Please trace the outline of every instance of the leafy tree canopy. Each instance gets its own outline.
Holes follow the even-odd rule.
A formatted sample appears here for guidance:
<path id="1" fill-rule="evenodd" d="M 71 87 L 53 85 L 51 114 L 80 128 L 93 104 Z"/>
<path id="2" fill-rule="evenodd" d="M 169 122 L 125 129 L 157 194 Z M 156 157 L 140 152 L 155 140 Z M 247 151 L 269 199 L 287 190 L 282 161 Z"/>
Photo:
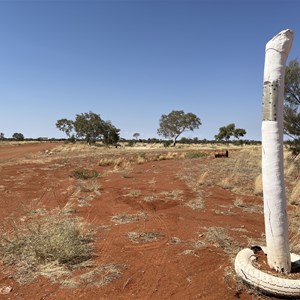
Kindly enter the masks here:
<path id="1" fill-rule="evenodd" d="M 71 120 L 69 120 L 65 118 L 63 119 L 61 119 L 56 122 L 56 127 L 61 131 L 62 131 L 70 138 L 72 133 L 74 129 L 74 122 Z"/>
<path id="2" fill-rule="evenodd" d="M 104 129 L 104 121 L 99 117 L 101 116 L 92 112 L 87 113 L 77 114 L 74 123 L 74 127 L 78 138 L 84 138 L 89 144 L 93 143 L 101 137 L 103 133 Z"/>
<path id="3" fill-rule="evenodd" d="M 286 68 L 285 79 L 285 97 L 284 120 L 284 130 L 286 134 L 292 138 L 292 142 L 290 147 L 294 156 L 299 155 L 300 151 L 300 98 L 300 68 L 298 60 L 294 59 L 295 60 L 290 61 Z"/>
<path id="4" fill-rule="evenodd" d="M 89 113 L 85 113 L 77 114 L 74 121 L 66 119 L 61 119 L 57 121 L 56 126 L 58 129 L 66 133 L 68 136 L 70 138 L 73 131 L 75 131 L 77 137 L 83 139 L 90 144 L 94 143 L 98 140 L 102 140 L 106 145 L 112 144 L 116 144 L 119 140 L 119 130 L 109 121 L 103 121 L 99 115 L 90 111 Z"/>
<path id="5" fill-rule="evenodd" d="M 215 139 L 219 141 L 224 140 L 227 142 L 229 142 L 230 138 L 233 137 L 237 139 L 244 136 L 246 134 L 246 130 L 241 128 L 236 128 L 234 123 L 232 123 L 225 126 L 219 128 L 219 132 L 216 136 L 215 134 Z"/>
<path id="6" fill-rule="evenodd" d="M 177 139 L 183 132 L 188 131 L 193 131 L 194 129 L 198 129 L 201 124 L 200 120 L 195 114 L 191 113 L 186 113 L 182 110 L 178 111 L 173 111 L 171 112 L 167 115 L 163 114 L 160 119 L 160 126 L 158 130 L 157 131 L 158 134 L 166 138 L 170 138 L 173 139 L 173 145 L 175 146 Z"/>
<path id="7" fill-rule="evenodd" d="M 134 133 L 133 136 L 135 139 L 139 139 L 138 138 L 140 135 L 140 133 Z"/>
<path id="8" fill-rule="evenodd" d="M 14 133 L 12 136 L 13 139 L 19 141 L 23 141 L 24 139 L 24 135 L 21 133 Z"/>
<path id="9" fill-rule="evenodd" d="M 121 129 L 117 129 L 110 121 L 106 121 L 105 123 L 104 121 L 103 139 L 103 143 L 107 145 L 117 145 L 118 142 L 120 138 L 119 134 L 120 130 Z"/>

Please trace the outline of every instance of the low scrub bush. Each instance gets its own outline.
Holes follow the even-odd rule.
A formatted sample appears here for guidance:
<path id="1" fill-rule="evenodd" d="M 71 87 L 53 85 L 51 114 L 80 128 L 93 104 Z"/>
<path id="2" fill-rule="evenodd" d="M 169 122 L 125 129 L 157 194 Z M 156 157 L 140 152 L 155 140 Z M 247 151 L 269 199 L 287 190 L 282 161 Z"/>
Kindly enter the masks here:
<path id="1" fill-rule="evenodd" d="M 98 171 L 94 170 L 87 169 L 81 168 L 77 168 L 79 169 L 76 169 L 72 172 L 71 177 L 73 177 L 77 179 L 81 179 L 85 180 L 95 178 L 97 178 L 99 175 Z"/>

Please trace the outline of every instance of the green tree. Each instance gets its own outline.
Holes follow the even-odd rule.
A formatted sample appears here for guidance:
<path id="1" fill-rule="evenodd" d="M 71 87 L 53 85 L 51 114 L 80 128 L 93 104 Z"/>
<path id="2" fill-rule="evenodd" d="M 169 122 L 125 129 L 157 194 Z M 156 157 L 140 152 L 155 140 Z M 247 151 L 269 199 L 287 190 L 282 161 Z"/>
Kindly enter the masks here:
<path id="1" fill-rule="evenodd" d="M 175 146 L 178 138 L 183 132 L 188 131 L 193 131 L 194 129 L 198 129 L 201 124 L 200 120 L 195 114 L 191 113 L 187 113 L 185 114 L 183 110 L 178 111 L 172 111 L 167 115 L 163 114 L 160 119 L 160 126 L 156 133 L 164 137 L 173 139 L 173 146 Z"/>
<path id="2" fill-rule="evenodd" d="M 234 137 L 239 140 L 239 138 L 244 136 L 246 134 L 246 130 L 241 128 L 236 128 L 234 132 Z"/>
<path id="3" fill-rule="evenodd" d="M 238 139 L 246 134 L 246 130 L 241 128 L 236 128 L 234 123 L 232 123 L 225 126 L 219 128 L 219 132 L 216 136 L 215 134 L 215 139 L 218 141 L 224 140 L 228 143 L 231 137 L 234 137 Z"/>
<path id="4" fill-rule="evenodd" d="M 94 143 L 102 137 L 104 130 L 104 125 L 105 127 L 104 121 L 99 117 L 101 116 L 90 111 L 91 112 L 87 113 L 77 114 L 74 123 L 74 128 L 76 132 L 78 138 L 82 138 L 86 140 L 86 142 L 90 144 Z"/>
<path id="5" fill-rule="evenodd" d="M 289 136 L 292 140 L 290 146 L 290 148 L 294 156 L 299 155 L 300 151 L 300 68 L 298 60 L 294 59 L 295 60 L 291 60 L 286 68 L 285 77 L 285 97 L 284 120 L 284 130 L 285 134 Z"/>
<path id="6" fill-rule="evenodd" d="M 120 136 L 119 135 L 120 129 L 117 129 L 110 121 L 106 121 L 103 125 L 103 134 L 102 132 L 103 137 L 102 139 L 104 144 L 109 145 L 113 145 L 117 146 L 118 141 L 120 140 Z"/>
<path id="7" fill-rule="evenodd" d="M 70 139 L 72 135 L 72 133 L 74 129 L 74 122 L 71 120 L 69 120 L 65 118 L 63 119 L 61 119 L 56 122 L 56 126 L 59 130 L 64 132 L 68 137 Z"/>
<path id="8" fill-rule="evenodd" d="M 101 119 L 100 115 L 94 113 L 90 111 L 89 113 L 77 114 L 74 121 L 66 119 L 61 119 L 56 122 L 56 127 L 60 130 L 66 133 L 69 139 L 75 139 L 74 133 L 76 133 L 76 137 L 84 139 L 87 143 L 91 144 L 96 142 L 98 140 L 102 140 L 104 144 L 109 145 L 116 145 L 120 138 L 119 134 L 120 130 L 115 127 L 110 121 L 105 121 Z"/>
<path id="9" fill-rule="evenodd" d="M 138 137 L 139 139 L 140 133 L 134 133 L 133 136 L 137 141 Z"/>
<path id="10" fill-rule="evenodd" d="M 24 139 L 24 135 L 21 133 L 14 133 L 12 136 L 13 139 L 17 141 L 23 141 Z"/>

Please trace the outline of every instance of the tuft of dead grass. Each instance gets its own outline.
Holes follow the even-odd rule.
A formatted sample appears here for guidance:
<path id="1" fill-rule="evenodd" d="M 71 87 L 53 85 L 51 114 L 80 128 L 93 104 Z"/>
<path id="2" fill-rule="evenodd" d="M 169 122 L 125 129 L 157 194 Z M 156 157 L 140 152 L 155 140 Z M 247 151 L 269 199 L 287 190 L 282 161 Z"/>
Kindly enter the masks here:
<path id="1" fill-rule="evenodd" d="M 202 209 L 206 206 L 205 205 L 203 198 L 201 194 L 199 194 L 197 198 L 191 200 L 186 203 L 185 206 L 189 207 L 194 210 Z"/>
<path id="2" fill-rule="evenodd" d="M 141 191 L 139 190 L 130 190 L 129 193 L 124 195 L 124 196 L 135 197 L 139 197 L 141 195 Z"/>
<path id="3" fill-rule="evenodd" d="M 254 194 L 258 196 L 262 196 L 263 194 L 262 179 L 262 175 L 260 174 L 255 178 L 254 185 Z"/>
<path id="4" fill-rule="evenodd" d="M 78 169 L 73 170 L 71 174 L 71 177 L 73 177 L 77 179 L 81 179 L 85 180 L 95 178 L 97 178 L 99 175 L 98 171 L 96 170 L 82 168 L 78 168 Z"/>
<path id="5" fill-rule="evenodd" d="M 183 192 L 182 190 L 175 189 L 177 190 L 168 191 L 164 191 L 159 194 L 164 197 L 168 200 L 182 200 L 182 196 Z"/>
<path id="6" fill-rule="evenodd" d="M 11 230 L 0 235 L 0 254 L 5 265 L 14 265 L 16 269 L 15 278 L 22 283 L 30 282 L 39 275 L 42 275 L 50 277 L 55 276 L 59 277 L 77 267 L 82 263 L 91 259 L 94 252 L 93 239 L 94 232 L 89 229 L 87 225 L 77 218 L 69 218 L 62 214 L 58 213 L 53 214 L 49 213 L 41 218 L 38 217 L 29 219 L 25 224 L 23 223 L 18 224 L 14 222 L 10 225 Z"/>
<path id="7" fill-rule="evenodd" d="M 206 245 L 208 243 L 212 245 L 217 248 L 221 248 L 226 254 L 230 254 L 232 256 L 236 255 L 236 254 L 240 249 L 240 248 L 236 240 L 231 237 L 228 232 L 228 230 L 222 227 L 217 227 L 214 226 L 210 227 L 204 227 L 205 231 L 204 233 L 200 233 L 199 236 L 200 239 L 195 240 L 195 247 L 198 248 L 201 246 Z"/>
<path id="8" fill-rule="evenodd" d="M 225 159 L 213 159 L 202 161 L 204 160 L 197 160 L 193 161 L 187 160 L 183 162 L 183 167 L 179 175 L 194 191 L 198 191 L 207 186 L 218 186 L 240 195 L 253 195 L 254 191 L 254 187 L 253 183 L 255 179 L 261 172 L 261 148 L 246 148 L 244 149 L 229 150 L 229 157 Z"/>
<path id="9" fill-rule="evenodd" d="M 138 212 L 140 213 L 134 214 L 123 213 L 116 215 L 112 216 L 111 221 L 115 223 L 116 224 L 126 224 L 137 221 L 142 220 L 140 219 L 146 220 L 147 218 L 147 214 L 144 212 Z"/>
<path id="10" fill-rule="evenodd" d="M 291 193 L 289 200 L 290 203 L 294 205 L 300 205 L 300 181 L 298 181 L 294 186 Z"/>
<path id="11" fill-rule="evenodd" d="M 196 151 L 192 151 L 190 152 L 186 152 L 185 154 L 185 158 L 188 159 L 196 159 L 206 157 L 208 156 L 208 154 L 204 152 Z"/>
<path id="12" fill-rule="evenodd" d="M 261 204 L 260 206 L 256 205 L 251 205 L 245 202 L 244 201 L 242 198 L 239 197 L 238 196 L 234 202 L 234 205 L 235 207 L 240 209 L 246 212 L 251 213 L 263 213 L 263 207 Z"/>
<path id="13" fill-rule="evenodd" d="M 82 286 L 86 286 L 95 287 L 99 288 L 112 282 L 120 277 L 121 273 L 125 266 L 118 264 L 113 263 L 105 265 L 99 266 L 90 271 L 75 277 L 69 278 L 64 281 L 61 286 L 64 288 L 78 288 Z"/>
<path id="14" fill-rule="evenodd" d="M 88 181 L 80 183 L 80 189 L 82 192 L 91 193 L 93 192 L 98 195 L 102 194 L 100 192 L 101 187 L 98 181 L 94 180 L 90 181 Z"/>
<path id="15" fill-rule="evenodd" d="M 150 231 L 152 232 L 128 232 L 127 235 L 128 238 L 131 242 L 136 243 L 149 243 L 157 241 L 158 238 L 163 236 L 163 234 L 159 232 L 155 231 Z"/>

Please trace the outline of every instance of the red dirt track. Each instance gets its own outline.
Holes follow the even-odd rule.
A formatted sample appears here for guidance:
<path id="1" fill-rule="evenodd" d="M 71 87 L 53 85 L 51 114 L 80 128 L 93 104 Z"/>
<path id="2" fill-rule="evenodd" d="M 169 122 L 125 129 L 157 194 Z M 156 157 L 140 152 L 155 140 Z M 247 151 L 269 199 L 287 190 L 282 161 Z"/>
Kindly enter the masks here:
<path id="1" fill-rule="evenodd" d="M 41 143 L 37 143 L 23 144 L 11 146 L 4 146 L 0 147 L 0 162 L 4 161 L 5 160 L 21 157 L 30 153 L 36 153 L 40 151 L 52 149 L 52 148 L 57 147 L 58 143 L 54 143 L 42 142 Z"/>
<path id="2" fill-rule="evenodd" d="M 0 299 L 28 300 L 43 299 L 49 300 L 60 299 L 112 300 L 116 299 L 153 300 L 173 299 L 177 300 L 216 299 L 266 299 L 263 297 L 250 295 L 245 289 L 239 290 L 233 278 L 233 260 L 236 253 L 228 253 L 204 239 L 207 228 L 212 226 L 224 228 L 237 243 L 240 248 L 246 247 L 249 239 L 258 240 L 263 232 L 263 217 L 261 213 L 247 213 L 233 206 L 236 195 L 224 189 L 204 186 L 202 194 L 205 205 L 203 209 L 193 209 L 185 205 L 192 199 L 199 197 L 178 174 L 185 168 L 184 160 L 176 159 L 146 162 L 142 164 L 132 164 L 129 174 L 118 171 L 113 171 L 111 166 L 102 167 L 97 164 L 102 155 L 82 156 L 56 154 L 55 149 L 59 144 L 51 143 L 39 143 L 29 145 L 0 147 L 0 220 L 11 218 L 18 220 L 24 216 L 24 207 L 30 204 L 51 209 L 57 207 L 62 208 L 68 202 L 72 200 L 74 204 L 74 215 L 83 218 L 97 230 L 95 264 L 100 265 L 114 264 L 121 267 L 119 277 L 101 287 L 97 287 L 91 283 L 82 283 L 74 287 L 63 287 L 60 280 L 54 282 L 41 276 L 30 284 L 20 284 L 13 277 L 13 269 L 5 267 L 0 274 L 0 286 L 12 286 L 12 291 L 6 295 L 0 295 Z M 89 200 L 88 194 L 78 193 L 79 180 L 70 177 L 71 172 L 78 167 L 96 168 L 100 175 L 97 180 L 101 191 Z M 131 232 L 158 232 L 157 238 L 151 242 L 137 243 L 130 241 L 127 235 Z M 112 216 L 124 213 L 136 214 L 142 212 L 144 216 L 127 224 L 118 224 L 112 221 Z M 210 162 L 210 156 L 189 161 L 195 166 L 199 167 Z M 245 203 L 260 203 L 260 197 L 244 197 Z M 77 279 L 87 269 L 73 274 Z M 154 196 L 158 197 L 151 201 L 144 200 Z M 119 150 L 115 149 L 116 156 Z"/>

